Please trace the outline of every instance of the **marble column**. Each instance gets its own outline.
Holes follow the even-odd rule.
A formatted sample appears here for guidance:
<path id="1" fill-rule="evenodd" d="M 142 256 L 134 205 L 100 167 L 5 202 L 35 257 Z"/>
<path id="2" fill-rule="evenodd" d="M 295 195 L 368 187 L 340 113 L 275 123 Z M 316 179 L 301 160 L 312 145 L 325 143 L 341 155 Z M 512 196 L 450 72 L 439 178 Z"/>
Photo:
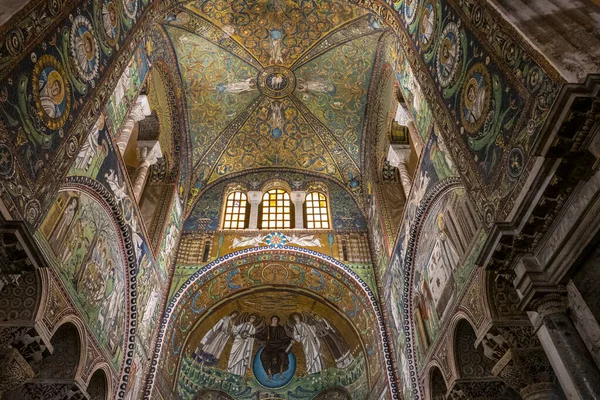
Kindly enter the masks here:
<path id="1" fill-rule="evenodd" d="M 262 199 L 262 191 L 248 191 L 247 193 L 248 199 L 249 204 L 250 202 L 250 214 L 248 226 L 248 229 L 258 229 L 258 214 L 260 203 Z"/>
<path id="2" fill-rule="evenodd" d="M 135 198 L 139 202 L 141 198 L 147 178 L 150 166 L 155 164 L 162 155 L 159 142 L 157 141 L 138 141 L 138 146 L 137 151 L 139 166 L 138 166 L 133 184 L 133 189 Z"/>
<path id="3" fill-rule="evenodd" d="M 291 200 L 295 207 L 295 229 L 304 229 L 304 225 L 303 206 L 307 193 L 304 191 L 292 191 L 291 194 Z"/>
<path id="4" fill-rule="evenodd" d="M 148 101 L 147 96 L 143 95 L 140 95 L 131 109 L 122 126 L 117 138 L 117 146 L 122 156 L 123 155 L 127 146 L 136 122 L 143 120 L 147 116 L 151 115 L 151 112 Z"/>
<path id="5" fill-rule="evenodd" d="M 600 373 L 590 354 L 567 312 L 567 298 L 561 293 L 549 293 L 533 300 L 530 304 L 530 308 L 539 314 L 531 316 L 535 324 L 539 325 L 538 336 L 542 345 L 567 398 L 572 399 L 600 399 Z"/>
<path id="6" fill-rule="evenodd" d="M 408 170 L 408 162 L 410 155 L 410 147 L 407 145 L 390 145 L 387 160 L 391 166 L 395 167 L 398 169 L 403 190 L 407 200 L 412 186 L 412 178 Z"/>

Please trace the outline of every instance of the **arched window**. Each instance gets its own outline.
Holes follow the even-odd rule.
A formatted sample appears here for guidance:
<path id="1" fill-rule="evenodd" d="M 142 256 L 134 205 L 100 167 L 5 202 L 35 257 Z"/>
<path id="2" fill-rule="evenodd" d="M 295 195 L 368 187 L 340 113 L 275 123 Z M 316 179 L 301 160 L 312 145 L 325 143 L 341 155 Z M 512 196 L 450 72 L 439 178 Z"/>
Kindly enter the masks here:
<path id="1" fill-rule="evenodd" d="M 317 192 L 312 192 L 307 195 L 305 203 L 306 229 L 329 229 L 329 220 L 327 208 L 327 200 L 324 194 Z"/>
<path id="2" fill-rule="evenodd" d="M 247 197 L 245 193 L 237 191 L 229 194 L 226 201 L 225 208 L 225 216 L 223 225 L 223 229 L 244 229 L 246 226 L 246 216 L 248 208 L 247 205 Z"/>
<path id="3" fill-rule="evenodd" d="M 291 203 L 289 194 L 285 191 L 280 189 L 274 189 L 267 192 L 263 195 L 263 200 L 261 209 L 262 213 L 261 220 L 261 228 L 264 229 L 277 228 L 288 229 L 292 228 L 290 214 L 291 216 Z"/>

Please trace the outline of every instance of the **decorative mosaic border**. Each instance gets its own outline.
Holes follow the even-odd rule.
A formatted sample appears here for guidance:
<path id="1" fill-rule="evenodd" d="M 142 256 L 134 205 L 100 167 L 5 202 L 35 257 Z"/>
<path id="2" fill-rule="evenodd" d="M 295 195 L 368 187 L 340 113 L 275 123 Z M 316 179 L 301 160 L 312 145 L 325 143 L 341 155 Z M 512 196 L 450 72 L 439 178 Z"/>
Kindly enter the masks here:
<path id="1" fill-rule="evenodd" d="M 453 189 L 463 186 L 460 178 L 452 177 L 439 182 L 426 194 L 417 209 L 410 232 L 405 256 L 404 273 L 403 303 L 404 313 L 404 329 L 406 337 L 405 352 L 409 367 L 414 399 L 420 399 L 418 379 L 418 372 L 414 350 L 415 346 L 414 327 L 414 321 L 412 313 L 412 309 L 414 270 L 414 259 L 418 245 L 418 239 L 422 227 L 422 223 L 428 215 L 432 207 L 440 197 L 444 195 Z"/>
<path id="2" fill-rule="evenodd" d="M 379 325 L 379 334 L 383 348 L 388 380 L 388 387 L 393 399 L 400 399 L 401 395 L 396 384 L 390 349 L 383 317 L 377 297 L 371 290 L 366 282 L 361 279 L 357 273 L 344 264 L 329 256 L 312 250 L 289 246 L 282 246 L 275 249 L 271 247 L 258 247 L 242 250 L 228 254 L 210 263 L 196 271 L 181 287 L 174 295 L 165 310 L 159 330 L 155 349 L 143 399 L 150 400 L 153 387 L 159 359 L 170 318 L 179 301 L 188 288 L 192 286 L 200 278 L 218 268 L 222 265 L 238 258 L 252 254 L 281 251 L 290 251 L 314 257 L 331 265 L 350 276 L 357 285 L 361 287 L 369 300 L 374 311 Z"/>
<path id="3" fill-rule="evenodd" d="M 129 292 L 126 292 L 127 315 L 128 323 L 126 327 L 126 337 L 123 344 L 124 354 L 120 374 L 120 383 L 117 390 L 116 399 L 124 399 L 135 349 L 135 343 L 137 319 L 137 280 L 136 273 L 137 267 L 131 235 L 127 224 L 113 195 L 99 182 L 88 177 L 72 176 L 67 178 L 67 184 L 76 188 L 79 187 L 94 191 L 106 204 L 112 212 L 112 216 L 120 229 L 121 243 L 121 248 L 125 250 L 125 258 L 127 265 L 125 278 L 129 288 Z"/>

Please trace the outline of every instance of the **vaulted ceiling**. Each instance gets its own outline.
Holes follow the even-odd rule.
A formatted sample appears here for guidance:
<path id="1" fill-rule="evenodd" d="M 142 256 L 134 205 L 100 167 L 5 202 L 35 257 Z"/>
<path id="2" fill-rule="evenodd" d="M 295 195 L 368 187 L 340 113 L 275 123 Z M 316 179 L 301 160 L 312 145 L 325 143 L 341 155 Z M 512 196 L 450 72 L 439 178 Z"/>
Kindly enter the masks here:
<path id="1" fill-rule="evenodd" d="M 192 196 L 217 179 L 237 173 L 264 168 L 286 168 L 325 175 L 350 188 L 356 186 L 361 173 L 361 160 L 366 103 L 380 38 L 384 31 L 372 15 L 347 1 L 329 0 L 246 0 L 240 1 L 206 0 L 183 4 L 171 14 L 164 25 L 176 53 L 187 99 L 190 140 L 192 148 L 193 184 Z"/>

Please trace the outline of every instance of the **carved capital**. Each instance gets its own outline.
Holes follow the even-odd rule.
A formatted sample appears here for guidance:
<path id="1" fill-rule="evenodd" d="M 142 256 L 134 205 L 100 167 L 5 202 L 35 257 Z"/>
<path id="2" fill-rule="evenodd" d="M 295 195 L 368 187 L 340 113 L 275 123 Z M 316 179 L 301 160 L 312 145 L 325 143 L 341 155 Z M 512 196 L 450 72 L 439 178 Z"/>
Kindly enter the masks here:
<path id="1" fill-rule="evenodd" d="M 532 385 L 541 383 L 546 384 L 552 384 L 555 378 L 552 367 L 543 349 L 540 348 L 536 349 L 509 349 L 493 368 L 492 373 L 502 379 L 507 385 L 520 392 Z"/>
<path id="2" fill-rule="evenodd" d="M 13 347 L 0 349 L 0 396 L 3 394 L 15 389 L 20 386 L 35 375 L 34 371 L 22 355 Z"/>
<path id="3" fill-rule="evenodd" d="M 566 314 L 568 306 L 568 301 L 566 296 L 562 293 L 549 293 L 533 300 L 530 304 L 530 308 L 535 311 L 539 314 L 542 320 L 548 316 L 556 314 Z"/>
<path id="4" fill-rule="evenodd" d="M 138 141 L 137 155 L 140 162 L 140 166 L 150 166 L 156 164 L 159 158 L 162 158 L 162 153 L 159 141 L 151 140 L 153 141 Z"/>

